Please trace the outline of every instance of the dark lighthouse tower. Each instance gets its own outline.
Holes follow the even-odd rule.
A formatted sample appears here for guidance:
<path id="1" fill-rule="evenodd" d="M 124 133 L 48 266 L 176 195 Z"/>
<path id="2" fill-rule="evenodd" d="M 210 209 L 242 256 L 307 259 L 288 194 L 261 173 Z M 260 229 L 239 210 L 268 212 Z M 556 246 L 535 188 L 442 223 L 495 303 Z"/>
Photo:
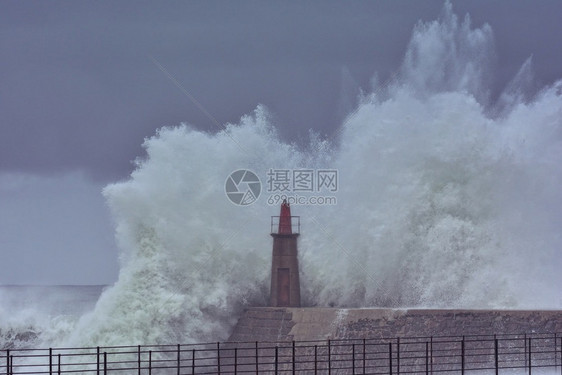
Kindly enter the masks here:
<path id="1" fill-rule="evenodd" d="M 281 306 L 288 307 L 300 307 L 300 288 L 297 245 L 297 239 L 299 235 L 300 227 L 300 217 L 291 217 L 290 206 L 285 199 L 281 206 L 280 217 L 272 217 L 272 222 L 271 235 L 273 239 L 272 267 L 271 278 L 270 306 L 277 307 Z M 292 220 L 297 221 L 294 225 Z"/>

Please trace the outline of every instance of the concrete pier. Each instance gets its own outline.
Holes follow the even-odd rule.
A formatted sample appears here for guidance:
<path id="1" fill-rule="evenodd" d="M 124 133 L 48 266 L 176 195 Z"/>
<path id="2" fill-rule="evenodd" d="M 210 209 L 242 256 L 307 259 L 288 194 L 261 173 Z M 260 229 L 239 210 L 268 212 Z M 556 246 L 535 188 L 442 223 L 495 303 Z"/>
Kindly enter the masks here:
<path id="1" fill-rule="evenodd" d="M 420 309 L 357 309 L 265 307 L 247 309 L 241 317 L 230 338 L 229 342 L 276 341 L 375 338 L 426 336 L 447 336 L 540 333 L 549 333 L 562 332 L 562 310 L 525 311 L 521 310 L 442 310 Z"/>

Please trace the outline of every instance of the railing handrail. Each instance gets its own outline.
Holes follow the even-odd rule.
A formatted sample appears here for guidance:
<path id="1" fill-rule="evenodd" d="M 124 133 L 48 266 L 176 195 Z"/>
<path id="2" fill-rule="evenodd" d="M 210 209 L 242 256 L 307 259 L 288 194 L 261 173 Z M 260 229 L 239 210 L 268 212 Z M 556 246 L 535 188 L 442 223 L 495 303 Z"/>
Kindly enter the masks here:
<path id="1" fill-rule="evenodd" d="M 0 349 L 0 375 L 26 375 L 37 374 L 52 375 L 92 373 L 98 375 L 105 375 L 109 372 L 123 374 L 157 375 L 158 370 L 176 369 L 177 374 L 207 373 L 249 373 L 291 370 L 295 373 L 317 370 L 334 369 L 355 371 L 357 365 L 365 371 L 376 370 L 378 374 L 390 375 L 416 373 L 460 372 L 489 370 L 510 369 L 528 369 L 530 374 L 533 368 L 562 367 L 562 336 L 558 333 L 540 333 L 534 334 L 478 335 L 452 336 L 400 337 L 297 341 L 212 343 L 121 346 L 77 348 Z"/>
<path id="2" fill-rule="evenodd" d="M 352 342 L 362 343 L 364 340 L 370 345 L 394 343 L 399 339 L 401 344 L 410 344 L 423 343 L 428 340 L 434 343 L 460 342 L 464 338 L 464 342 L 493 342 L 496 338 L 503 341 L 529 339 L 547 339 L 562 338 L 562 332 L 546 333 L 538 333 L 495 334 L 449 335 L 414 336 L 374 337 L 307 340 L 301 340 L 289 341 L 285 340 L 277 341 L 248 341 L 226 342 L 215 342 L 172 344 L 156 344 L 126 345 L 78 347 L 24 348 L 1 348 L 0 353 L 7 350 L 14 351 L 29 351 L 48 350 L 50 349 L 58 351 L 71 350 L 73 351 L 80 350 L 84 351 L 102 349 L 106 350 L 113 349 L 135 349 L 134 354 L 140 346 L 140 349 L 145 348 L 147 353 L 152 348 L 170 348 L 170 352 L 176 352 L 178 346 L 187 348 L 200 347 L 207 347 L 200 350 L 216 349 L 218 345 L 232 350 L 236 344 L 239 349 L 242 345 L 251 345 L 255 347 L 256 342 L 260 344 L 272 344 L 272 347 L 286 345 L 292 346 L 294 341 L 295 345 L 301 344 L 328 343 L 332 345 L 339 343 L 353 344 Z M 445 341 L 441 341 L 441 339 L 449 339 Z"/>

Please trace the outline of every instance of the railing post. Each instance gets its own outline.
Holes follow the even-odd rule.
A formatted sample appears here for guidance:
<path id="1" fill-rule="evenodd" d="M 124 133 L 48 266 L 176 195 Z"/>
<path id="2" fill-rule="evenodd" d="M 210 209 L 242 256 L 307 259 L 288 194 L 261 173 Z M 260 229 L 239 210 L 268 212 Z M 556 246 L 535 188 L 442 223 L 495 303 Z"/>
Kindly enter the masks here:
<path id="1" fill-rule="evenodd" d="M 397 337 L 397 349 L 396 353 L 397 357 L 397 374 L 399 375 L 400 373 L 400 337 Z"/>
<path id="2" fill-rule="evenodd" d="M 52 348 L 49 348 L 49 375 L 52 375 Z"/>
<path id="3" fill-rule="evenodd" d="M 366 340 L 364 337 L 363 342 L 363 364 L 362 373 L 365 374 L 366 370 Z"/>
<path id="4" fill-rule="evenodd" d="M 234 374 L 237 375 L 237 349 L 239 348 L 235 347 L 234 350 Z"/>
<path id="5" fill-rule="evenodd" d="M 556 350 L 557 344 L 556 346 L 557 340 L 557 335 L 555 332 L 554 337 L 554 343 L 553 347 L 554 347 L 553 351 L 555 370 L 553 371 L 556 371 L 557 365 L 557 359 Z"/>
<path id="6" fill-rule="evenodd" d="M 496 337 L 494 340 L 494 350 L 495 368 L 495 374 L 498 375 L 499 373 L 499 361 L 498 344 L 498 340 Z"/>
<path id="7" fill-rule="evenodd" d="M 426 370 L 425 368 L 426 375 L 430 374 L 429 373 L 429 343 L 430 342 L 426 341 L 425 350 L 425 364 Z"/>
<path id="8" fill-rule="evenodd" d="M 314 374 L 317 374 L 317 345 L 314 345 Z"/>
<path id="9" fill-rule="evenodd" d="M 98 345 L 96 349 L 97 361 L 96 374 L 99 375 L 100 375 L 100 348 Z"/>
<path id="10" fill-rule="evenodd" d="M 276 375 L 278 372 L 278 346 L 275 346 L 275 359 L 274 363 L 275 373 Z"/>
<path id="11" fill-rule="evenodd" d="M 562 375 L 562 337 L 560 337 L 560 375 Z"/>
<path id="12" fill-rule="evenodd" d="M 527 363 L 528 365 L 527 358 L 527 350 L 528 352 L 527 343 L 527 335 L 526 332 L 523 336 L 523 341 L 525 345 L 525 368 L 527 368 Z"/>
<path id="13" fill-rule="evenodd" d="M 532 342 L 530 336 L 529 338 L 529 375 L 531 375 L 533 372 L 533 351 L 531 346 Z"/>
<path id="14" fill-rule="evenodd" d="M 295 375 L 295 342 L 293 339 L 292 344 L 292 374 Z"/>
<path id="15" fill-rule="evenodd" d="M 465 339 L 463 335 L 461 343 L 461 375 L 464 375 L 465 369 Z"/>
<path id="16" fill-rule="evenodd" d="M 149 350 L 149 369 L 148 367 L 149 371 L 148 374 L 151 375 L 152 371 L 152 350 Z"/>
<path id="17" fill-rule="evenodd" d="M 355 343 L 353 343 L 352 346 L 352 374 L 355 374 Z"/>
<path id="18" fill-rule="evenodd" d="M 141 375 L 141 347 L 142 346 L 138 345 L 137 350 L 137 369 L 138 375 Z"/>
<path id="19" fill-rule="evenodd" d="M 433 373 L 433 336 L 430 336 L 430 371 L 432 375 Z"/>
<path id="20" fill-rule="evenodd" d="M 61 354 L 58 354 L 58 365 L 57 374 L 60 375 L 61 375 Z"/>
<path id="21" fill-rule="evenodd" d="M 562 375 L 562 336 L 560 339 L 560 367 L 561 375 Z"/>
<path id="22" fill-rule="evenodd" d="M 258 341 L 256 341 L 255 344 L 255 373 L 258 374 L 259 370 L 259 352 Z"/>
<path id="23" fill-rule="evenodd" d="M 388 350 L 389 360 L 389 374 L 392 375 L 392 344 L 393 343 L 389 342 Z"/>
<path id="24" fill-rule="evenodd" d="M 181 348 L 180 344 L 177 344 L 177 375 L 180 375 L 181 361 Z"/>
<path id="25" fill-rule="evenodd" d="M 328 340 L 328 374 L 330 375 L 331 373 L 331 342 L 332 341 Z"/>
<path id="26" fill-rule="evenodd" d="M 554 351 L 553 349 L 554 356 L 555 372 L 558 366 L 557 346 L 557 341 L 558 343 L 557 336 L 558 338 L 557 333 L 554 333 Z"/>
<path id="27" fill-rule="evenodd" d="M 192 349 L 192 375 L 195 374 L 195 362 L 196 350 L 194 349 Z"/>
<path id="28" fill-rule="evenodd" d="M 220 348 L 220 342 L 217 342 L 217 360 L 218 370 L 218 374 L 221 374 L 221 365 Z"/>
<path id="29" fill-rule="evenodd" d="M 11 375 L 10 366 L 10 351 L 8 348 L 6 351 L 6 373 L 7 375 Z"/>
<path id="30" fill-rule="evenodd" d="M 107 354 L 105 351 L 103 354 L 104 361 L 103 359 L 104 367 L 104 372 L 103 370 L 104 375 L 107 375 Z"/>

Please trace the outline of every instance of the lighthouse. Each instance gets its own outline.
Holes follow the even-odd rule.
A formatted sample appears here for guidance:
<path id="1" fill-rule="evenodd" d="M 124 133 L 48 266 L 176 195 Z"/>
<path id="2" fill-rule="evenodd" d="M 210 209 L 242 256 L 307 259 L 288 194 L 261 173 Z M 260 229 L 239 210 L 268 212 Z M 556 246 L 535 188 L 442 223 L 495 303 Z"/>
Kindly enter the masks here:
<path id="1" fill-rule="evenodd" d="M 297 239 L 300 233 L 300 217 L 296 216 L 291 216 L 290 206 L 285 199 L 281 205 L 280 216 L 276 217 L 272 217 L 271 234 L 273 238 L 271 283 L 270 300 L 270 306 L 275 307 L 300 307 L 300 288 L 298 258 Z"/>

